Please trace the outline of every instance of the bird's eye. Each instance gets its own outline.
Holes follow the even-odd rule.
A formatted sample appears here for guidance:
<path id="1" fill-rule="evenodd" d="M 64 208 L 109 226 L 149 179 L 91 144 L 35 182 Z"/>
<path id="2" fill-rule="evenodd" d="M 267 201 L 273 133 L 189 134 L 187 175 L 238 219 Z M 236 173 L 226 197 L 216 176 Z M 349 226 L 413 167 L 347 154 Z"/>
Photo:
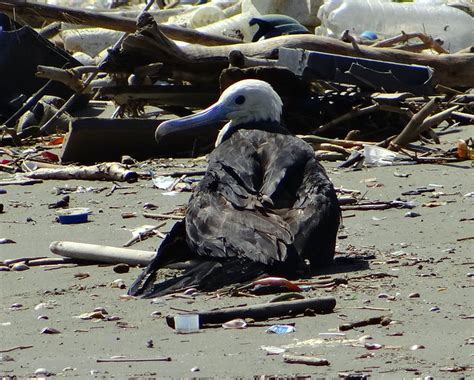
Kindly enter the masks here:
<path id="1" fill-rule="evenodd" d="M 245 101 L 246 100 L 244 96 L 242 95 L 240 95 L 235 98 L 235 103 L 239 105 L 242 105 Z"/>

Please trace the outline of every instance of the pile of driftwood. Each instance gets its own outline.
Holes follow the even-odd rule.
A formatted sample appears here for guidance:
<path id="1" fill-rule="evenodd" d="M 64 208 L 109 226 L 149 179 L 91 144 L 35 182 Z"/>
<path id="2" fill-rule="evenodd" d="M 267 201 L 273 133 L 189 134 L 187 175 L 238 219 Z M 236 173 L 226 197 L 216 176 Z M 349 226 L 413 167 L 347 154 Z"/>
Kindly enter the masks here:
<path id="1" fill-rule="evenodd" d="M 212 35 L 176 26 L 158 24 L 159 16 L 146 13 L 151 3 L 141 12 L 136 23 L 132 18 L 103 13 L 20 2 L 0 1 L 0 11 L 37 26 L 43 25 L 37 38 L 51 37 L 57 27 L 56 21 L 65 21 L 124 32 L 97 64 L 83 65 L 68 57 L 62 64 L 36 65 L 36 80 L 42 80 L 23 102 L 9 103 L 10 109 L 0 108 L 2 136 L 1 145 L 20 145 L 29 143 L 33 138 L 56 132 L 67 132 L 60 156 L 62 162 L 94 163 L 119 160 L 124 154 L 139 159 L 154 157 L 198 156 L 212 149 L 216 128 L 204 129 L 199 136 L 181 135 L 171 136 L 158 147 L 152 136 L 160 122 L 170 117 L 187 115 L 212 103 L 223 89 L 235 82 L 248 77 L 270 82 L 284 101 L 284 122 L 290 130 L 312 144 L 321 159 L 342 160 L 347 167 L 361 161 L 353 156 L 366 145 L 375 145 L 404 153 L 420 162 L 469 158 L 453 152 L 410 146 L 413 141 L 439 142 L 439 136 L 463 125 L 473 124 L 474 53 L 470 51 L 449 55 L 437 42 L 421 33 L 408 35 L 402 32 L 400 36 L 368 46 L 359 44 L 348 32 L 340 40 L 308 34 L 288 35 L 247 43 L 234 38 Z M 86 105 L 104 102 L 116 106 L 111 118 L 70 118 L 68 113 Z M 55 83 L 68 90 L 62 101 L 45 101 L 43 96 Z M 412 38 L 417 38 L 421 44 L 406 44 Z"/>

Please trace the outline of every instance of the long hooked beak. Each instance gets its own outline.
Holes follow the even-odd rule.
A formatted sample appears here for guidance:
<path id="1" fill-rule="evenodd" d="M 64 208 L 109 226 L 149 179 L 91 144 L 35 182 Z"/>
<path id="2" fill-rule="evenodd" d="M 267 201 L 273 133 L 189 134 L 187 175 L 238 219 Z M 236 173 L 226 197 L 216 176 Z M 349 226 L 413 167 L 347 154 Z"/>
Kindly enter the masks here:
<path id="1" fill-rule="evenodd" d="M 158 126 L 155 132 L 155 140 L 158 142 L 168 134 L 177 132 L 184 133 L 193 129 L 201 126 L 215 123 L 226 119 L 229 109 L 221 103 L 217 102 L 211 106 L 195 114 L 175 119 L 165 121 Z"/>

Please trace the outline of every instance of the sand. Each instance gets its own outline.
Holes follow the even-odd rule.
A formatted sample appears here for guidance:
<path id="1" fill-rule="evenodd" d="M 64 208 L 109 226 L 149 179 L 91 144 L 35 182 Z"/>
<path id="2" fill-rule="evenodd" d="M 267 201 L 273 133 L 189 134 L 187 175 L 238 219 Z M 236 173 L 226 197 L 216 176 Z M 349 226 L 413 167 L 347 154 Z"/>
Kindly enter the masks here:
<path id="1" fill-rule="evenodd" d="M 464 195 L 474 191 L 474 172 L 470 161 L 450 165 L 420 165 L 366 168 L 359 171 L 337 170 L 334 163 L 324 163 L 336 187 L 360 190 L 368 199 L 389 201 L 398 198 L 415 201 L 418 218 L 404 217 L 408 210 L 395 208 L 381 211 L 345 211 L 337 249 L 343 255 L 356 254 L 366 259 L 350 263 L 338 263 L 316 275 L 315 280 L 330 277 L 347 279 L 347 284 L 329 288 L 314 289 L 304 293 L 306 297 L 336 297 L 337 303 L 334 313 L 267 321 L 243 330 L 226 330 L 220 327 L 204 329 L 192 334 L 178 334 L 166 325 L 164 316 L 186 311 L 207 310 L 221 307 L 264 303 L 275 296 L 235 297 L 206 294 L 183 298 L 139 299 L 125 300 L 120 297 L 126 290 L 112 287 L 110 283 L 120 278 L 129 286 L 140 272 L 141 268 L 131 268 L 130 273 L 116 274 L 110 265 L 69 266 L 60 268 L 34 267 L 22 272 L 0 272 L 0 377 L 26 378 L 42 367 L 56 377 L 97 378 L 179 378 L 212 377 L 218 378 L 268 376 L 311 376 L 315 378 L 337 378 L 342 374 L 362 373 L 375 378 L 459 378 L 472 376 L 473 352 L 473 299 L 472 295 L 473 249 L 473 199 Z M 15 244 L 0 244 L 0 260 L 19 257 L 52 256 L 48 248 L 51 241 L 62 240 L 108 245 L 119 247 L 132 237 L 129 229 L 158 222 L 142 217 L 143 206 L 147 201 L 159 206 L 154 212 L 167 212 L 187 203 L 189 191 L 170 197 L 152 186 L 151 180 L 141 180 L 106 196 L 113 183 L 81 181 L 47 181 L 31 186 L 5 186 L 6 194 L 0 195 L 6 211 L 0 215 L 0 237 L 15 240 Z M 62 197 L 54 194 L 54 187 L 66 186 L 107 187 L 103 192 L 71 193 L 71 207 L 89 207 L 93 212 L 88 223 L 73 225 L 61 225 L 55 221 L 55 212 L 46 206 Z M 287 353 L 326 358 L 330 364 L 322 367 L 284 363 L 283 354 L 269 355 L 261 346 L 283 347 Z M 339 325 L 381 315 L 390 317 L 392 323 L 386 326 L 378 324 L 357 328 L 337 334 Z M 111 320 L 83 320 L 76 317 L 99 307 L 105 308 Z M 106 363 L 96 361 L 112 357 L 147 359 L 169 357 L 170 361 Z M 295 332 L 279 335 L 265 332 L 270 324 L 295 323 Z M 165 160 L 145 165 L 157 170 L 159 162 L 173 165 L 168 170 L 177 170 L 182 165 L 197 165 L 187 160 Z M 154 236 L 131 247 L 153 251 L 161 240 Z M 435 192 L 403 196 L 402 192 L 424 186 L 434 187 Z M 444 149 L 454 146 L 458 134 L 442 136 Z M 58 334 L 40 334 L 44 327 L 58 329 Z M 121 212 L 137 212 L 136 218 L 122 219 Z M 473 127 L 467 127 L 459 134 L 468 137 Z M 429 202 L 438 202 L 438 207 L 422 207 Z M 409 174 L 408 178 L 395 176 L 393 172 Z M 173 222 L 169 223 L 160 230 L 166 232 Z"/>

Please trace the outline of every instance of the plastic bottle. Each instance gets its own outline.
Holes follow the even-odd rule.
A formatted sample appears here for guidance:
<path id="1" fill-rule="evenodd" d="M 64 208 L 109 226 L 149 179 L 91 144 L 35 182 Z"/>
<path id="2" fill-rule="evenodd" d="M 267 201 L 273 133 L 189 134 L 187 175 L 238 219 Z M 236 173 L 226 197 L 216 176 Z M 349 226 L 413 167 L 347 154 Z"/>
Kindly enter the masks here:
<path id="1" fill-rule="evenodd" d="M 243 38 L 243 41 L 250 42 L 255 32 L 259 28 L 256 25 L 252 26 L 249 25 L 249 22 L 253 15 L 248 13 L 243 13 L 231 17 L 208 25 L 203 27 L 197 28 L 197 30 L 206 33 L 217 35 L 221 35 L 229 37 L 238 38 Z"/>
<path id="2" fill-rule="evenodd" d="M 424 3 L 395 3 L 377 0 L 328 0 L 319 8 L 318 17 L 322 23 L 321 27 L 317 28 L 317 34 L 327 35 L 333 37 L 338 37 L 346 30 L 358 35 L 366 31 L 375 32 L 379 38 L 387 38 L 400 34 L 402 30 L 407 33 L 421 32 L 444 41 L 443 47 L 451 52 L 455 52 L 474 44 L 474 18 L 462 11 L 447 5 L 436 5 Z"/>
<path id="3" fill-rule="evenodd" d="M 464 140 L 460 139 L 457 143 L 457 154 L 458 158 L 472 160 L 474 160 L 474 149 L 473 147 L 468 145 L 468 143 Z"/>

